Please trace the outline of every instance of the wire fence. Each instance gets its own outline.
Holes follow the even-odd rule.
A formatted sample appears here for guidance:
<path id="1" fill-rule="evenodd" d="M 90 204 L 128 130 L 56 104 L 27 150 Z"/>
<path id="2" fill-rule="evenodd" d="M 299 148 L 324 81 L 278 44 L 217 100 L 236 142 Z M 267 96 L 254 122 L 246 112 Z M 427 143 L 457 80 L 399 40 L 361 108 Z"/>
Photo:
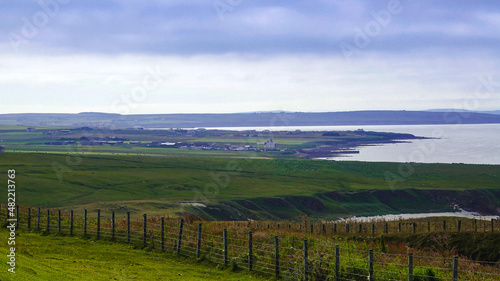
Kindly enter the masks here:
<path id="1" fill-rule="evenodd" d="M 122 214 L 104 213 L 99 210 L 80 214 L 58 210 L 23 207 L 16 206 L 15 211 L 0 212 L 0 218 L 13 220 L 14 214 L 17 227 L 48 234 L 52 233 L 64 235 L 85 236 L 94 239 L 104 239 L 124 243 L 129 243 L 156 250 L 209 261 L 236 269 L 245 269 L 285 280 L 454 280 L 500 280 L 500 264 L 496 262 L 474 261 L 463 257 L 453 256 L 444 256 L 441 252 L 430 255 L 420 255 L 417 251 L 403 254 L 391 253 L 369 249 L 361 243 L 329 239 L 327 235 L 308 236 L 298 235 L 291 230 L 292 226 L 275 225 L 259 222 L 260 226 L 255 223 L 229 222 L 201 222 L 189 219 L 174 219 L 145 215 L 132 217 L 130 213 Z M 322 224 L 308 224 L 308 231 L 314 232 L 316 225 L 321 233 L 324 229 Z M 6 206 L 0 204 L 0 210 L 8 210 Z M 495 224 L 491 229 L 486 231 L 495 231 Z M 368 232 L 374 228 L 369 226 Z"/>

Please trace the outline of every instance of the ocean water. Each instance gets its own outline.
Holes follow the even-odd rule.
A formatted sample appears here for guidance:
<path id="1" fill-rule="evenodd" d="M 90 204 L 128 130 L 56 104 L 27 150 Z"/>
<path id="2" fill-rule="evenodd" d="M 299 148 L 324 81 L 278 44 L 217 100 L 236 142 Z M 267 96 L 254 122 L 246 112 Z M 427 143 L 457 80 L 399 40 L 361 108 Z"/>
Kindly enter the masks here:
<path id="1" fill-rule="evenodd" d="M 247 130 L 293 131 L 298 130 L 306 131 L 351 130 L 363 129 L 367 131 L 373 131 L 403 133 L 408 133 L 418 136 L 427 137 L 432 139 L 414 140 L 400 143 L 358 147 L 360 154 L 348 154 L 336 157 L 322 159 L 340 161 L 345 160 L 356 161 L 391 162 L 443 163 L 488 164 L 500 165 L 500 124 L 459 124 L 455 125 L 377 125 L 335 126 L 296 126 L 264 127 L 230 127 L 208 128 L 206 129 Z"/>

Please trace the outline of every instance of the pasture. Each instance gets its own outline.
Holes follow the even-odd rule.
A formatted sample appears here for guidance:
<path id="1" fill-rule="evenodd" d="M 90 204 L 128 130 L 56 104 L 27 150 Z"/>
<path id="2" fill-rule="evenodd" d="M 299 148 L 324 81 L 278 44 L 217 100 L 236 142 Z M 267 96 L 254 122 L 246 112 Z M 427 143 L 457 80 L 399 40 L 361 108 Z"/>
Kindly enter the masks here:
<path id="1" fill-rule="evenodd" d="M 331 162 L 327 161 L 204 158 L 190 157 L 152 157 L 140 155 L 120 155 L 20 153 L 1 153 L 0 158 L 0 170 L 17 169 L 17 199 L 20 204 L 47 208 L 103 210 L 112 210 L 124 213 L 128 211 L 170 216 L 187 212 L 209 219 L 292 219 L 306 213 L 313 217 L 326 217 L 333 218 L 342 216 L 382 214 L 404 212 L 453 211 L 452 202 L 466 207 L 478 207 L 485 211 L 500 206 L 499 166 L 486 165 L 438 164 L 415 164 L 412 174 L 401 174 L 401 164 L 391 163 Z M 208 208 L 179 204 L 187 202 L 198 202 L 214 208 Z M 6 203 L 6 194 L 0 194 L 0 200 Z M 482 204 L 474 204 L 479 199 Z"/>

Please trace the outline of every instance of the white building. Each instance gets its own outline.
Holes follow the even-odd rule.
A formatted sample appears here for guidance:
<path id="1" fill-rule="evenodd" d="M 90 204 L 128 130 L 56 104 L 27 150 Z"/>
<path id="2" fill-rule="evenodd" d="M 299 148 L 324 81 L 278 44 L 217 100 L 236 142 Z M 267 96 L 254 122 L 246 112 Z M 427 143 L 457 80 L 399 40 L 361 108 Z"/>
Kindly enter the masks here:
<path id="1" fill-rule="evenodd" d="M 267 149 L 274 150 L 272 149 L 277 149 L 277 143 L 275 142 L 271 139 L 268 141 L 264 142 L 264 148 Z"/>

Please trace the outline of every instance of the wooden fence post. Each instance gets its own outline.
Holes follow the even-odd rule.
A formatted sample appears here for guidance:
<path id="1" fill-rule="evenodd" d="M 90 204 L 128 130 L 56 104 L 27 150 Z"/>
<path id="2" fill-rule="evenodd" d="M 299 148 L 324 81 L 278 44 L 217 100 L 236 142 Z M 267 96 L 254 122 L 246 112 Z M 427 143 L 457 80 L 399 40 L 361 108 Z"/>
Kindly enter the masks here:
<path id="1" fill-rule="evenodd" d="M 127 243 L 130 243 L 131 234 L 130 231 L 130 212 L 127 212 Z"/>
<path id="2" fill-rule="evenodd" d="M 303 241 L 303 245 L 304 265 L 304 280 L 307 281 L 308 279 L 308 270 L 309 272 L 308 263 L 308 241 L 306 240 Z"/>
<path id="3" fill-rule="evenodd" d="M 184 220 L 182 218 L 180 221 L 178 237 L 177 246 L 176 251 L 178 255 L 180 252 L 182 240 L 182 236 Z"/>
<path id="4" fill-rule="evenodd" d="M 87 233 L 87 209 L 85 209 L 84 212 L 84 235 L 83 233 L 84 237 Z"/>
<path id="5" fill-rule="evenodd" d="M 457 229 L 459 233 L 461 230 L 461 220 L 458 220 L 458 222 Z"/>
<path id="6" fill-rule="evenodd" d="M 112 240 L 116 239 L 115 238 L 115 213 L 116 212 L 112 211 L 112 222 L 111 220 L 112 226 Z"/>
<path id="7" fill-rule="evenodd" d="M 313 234 L 313 223 L 311 223 L 310 226 L 310 233 Z"/>
<path id="8" fill-rule="evenodd" d="M 359 231 L 357 232 L 362 233 L 362 224 L 359 224 Z"/>
<path id="9" fill-rule="evenodd" d="M 454 257 L 453 257 L 452 274 L 452 281 L 457 281 L 458 279 L 458 257 L 456 256 Z"/>
<path id="10" fill-rule="evenodd" d="M 37 229 L 39 232 L 40 228 L 40 224 L 41 214 L 41 210 L 39 206 L 37 216 Z"/>
<path id="11" fill-rule="evenodd" d="M 388 233 L 388 223 L 385 223 L 385 227 L 384 231 L 387 235 Z"/>
<path id="12" fill-rule="evenodd" d="M 47 233 L 50 233 L 50 209 L 47 209 L 47 225 L 46 229 Z"/>
<path id="13" fill-rule="evenodd" d="M 28 219 L 27 223 L 28 229 L 31 228 L 31 208 L 28 208 Z"/>
<path id="14" fill-rule="evenodd" d="M 72 209 L 70 212 L 70 233 L 71 237 L 73 234 L 74 222 L 74 218 L 73 216 L 74 214 Z"/>
<path id="15" fill-rule="evenodd" d="M 145 214 L 143 214 L 143 246 L 145 247 L 147 243 L 146 244 L 147 234 L 147 215 Z"/>
<path id="16" fill-rule="evenodd" d="M 373 267 L 374 262 L 373 257 L 373 250 L 369 250 L 369 275 L 368 279 L 369 281 L 373 281 L 374 276 Z"/>
<path id="17" fill-rule="evenodd" d="M 339 245 L 335 245 L 335 280 L 338 281 L 340 280 L 340 249 Z"/>
<path id="18" fill-rule="evenodd" d="M 280 274 L 279 263 L 279 240 L 278 236 L 273 237 L 275 238 L 275 244 L 275 276 L 278 280 Z"/>
<path id="19" fill-rule="evenodd" d="M 335 222 L 333 230 L 335 234 L 336 232 L 337 234 L 337 225 Z"/>
<path id="20" fill-rule="evenodd" d="M 61 230 L 61 210 L 58 210 L 58 231 L 60 234 Z"/>
<path id="21" fill-rule="evenodd" d="M 97 239 L 100 239 L 100 220 L 101 218 L 100 213 L 100 209 L 98 209 L 97 212 Z"/>
<path id="22" fill-rule="evenodd" d="M 446 231 L 446 220 L 443 220 L 443 231 Z"/>
<path id="23" fill-rule="evenodd" d="M 349 224 L 346 224 L 345 227 L 345 233 L 349 233 Z"/>
<path id="24" fill-rule="evenodd" d="M 413 281 L 413 255 L 412 253 L 408 253 L 408 281 Z"/>
<path id="25" fill-rule="evenodd" d="M 227 229 L 224 228 L 223 231 L 223 250 L 224 266 L 228 266 L 228 248 L 227 233 Z"/>
<path id="26" fill-rule="evenodd" d="M 164 251 L 165 249 L 164 232 L 165 223 L 165 219 L 163 216 L 161 219 L 161 238 L 160 236 L 161 243 L 160 241 L 161 247 L 161 251 Z M 198 256 L 197 257 L 198 259 Z"/>
<path id="27" fill-rule="evenodd" d="M 428 227 L 428 232 L 432 231 L 431 230 L 430 222 L 429 220 L 427 225 Z"/>
<path id="28" fill-rule="evenodd" d="M 494 220 L 492 217 L 491 222 L 491 232 L 494 232 Z"/>
<path id="29" fill-rule="evenodd" d="M 398 225 L 398 232 L 401 232 L 401 222 L 399 222 Z"/>
<path id="30" fill-rule="evenodd" d="M 197 241 L 196 256 L 196 258 L 200 259 L 201 245 L 201 239 L 202 227 L 202 223 L 198 223 Z"/>
<path id="31" fill-rule="evenodd" d="M 252 271 L 253 262 L 253 258 L 252 237 L 252 231 L 249 231 L 248 234 L 248 265 L 249 271 Z"/>
<path id="32" fill-rule="evenodd" d="M 372 234 L 375 234 L 375 224 L 372 224 L 371 229 Z"/>
<path id="33" fill-rule="evenodd" d="M 413 228 L 413 234 L 417 233 L 416 232 L 416 222 L 413 222 L 412 226 Z"/>

